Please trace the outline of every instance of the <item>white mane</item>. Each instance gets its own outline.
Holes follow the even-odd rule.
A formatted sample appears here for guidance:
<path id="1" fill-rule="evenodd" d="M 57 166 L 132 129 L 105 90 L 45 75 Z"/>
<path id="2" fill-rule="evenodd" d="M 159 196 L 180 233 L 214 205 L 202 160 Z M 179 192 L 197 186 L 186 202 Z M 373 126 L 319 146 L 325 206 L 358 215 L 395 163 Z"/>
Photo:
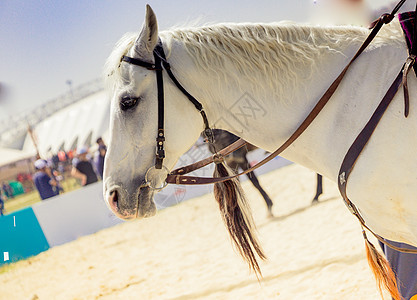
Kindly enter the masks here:
<path id="1" fill-rule="evenodd" d="M 275 95 L 281 95 L 283 87 L 294 88 L 297 84 L 298 71 L 302 69 L 305 76 L 310 76 L 318 57 L 325 52 L 333 52 L 338 53 L 347 46 L 354 44 L 359 46 L 370 32 L 366 28 L 347 26 L 335 26 L 329 27 L 306 25 L 289 22 L 280 22 L 268 24 L 222 24 L 191 28 L 176 28 L 160 33 L 160 37 L 164 40 L 168 58 L 170 51 L 170 43 L 173 39 L 181 41 L 194 62 L 204 72 L 211 74 L 218 79 L 218 83 L 226 87 L 232 83 L 239 84 L 243 78 L 252 83 L 255 89 L 261 81 L 265 87 L 267 83 Z M 116 84 L 122 78 L 118 69 L 122 55 L 126 54 L 133 44 L 138 34 L 133 32 L 124 35 L 117 45 L 107 61 L 105 70 L 106 74 L 113 74 L 106 79 L 109 84 Z M 370 47 L 378 47 L 388 42 L 400 45 L 404 42 L 399 24 L 395 21 L 382 29 Z M 276 84 L 278 79 L 281 84 Z"/>

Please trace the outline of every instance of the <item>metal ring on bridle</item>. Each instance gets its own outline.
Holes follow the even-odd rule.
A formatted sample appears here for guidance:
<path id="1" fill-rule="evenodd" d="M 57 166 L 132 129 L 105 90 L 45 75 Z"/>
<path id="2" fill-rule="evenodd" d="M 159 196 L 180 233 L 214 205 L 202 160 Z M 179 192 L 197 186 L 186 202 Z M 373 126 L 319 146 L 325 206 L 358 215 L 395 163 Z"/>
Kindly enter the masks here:
<path id="1" fill-rule="evenodd" d="M 163 165 L 162 168 L 163 169 L 156 169 L 155 166 L 150 167 L 146 172 L 145 175 L 145 184 L 147 184 L 150 188 L 154 190 L 158 190 L 158 191 L 163 189 L 169 184 L 164 180 L 163 179 L 163 183 L 161 187 L 159 187 L 153 186 L 152 181 L 148 179 L 149 173 L 150 171 L 154 170 L 158 170 L 159 172 L 164 171 L 166 171 L 166 175 L 169 174 L 169 169 Z"/>

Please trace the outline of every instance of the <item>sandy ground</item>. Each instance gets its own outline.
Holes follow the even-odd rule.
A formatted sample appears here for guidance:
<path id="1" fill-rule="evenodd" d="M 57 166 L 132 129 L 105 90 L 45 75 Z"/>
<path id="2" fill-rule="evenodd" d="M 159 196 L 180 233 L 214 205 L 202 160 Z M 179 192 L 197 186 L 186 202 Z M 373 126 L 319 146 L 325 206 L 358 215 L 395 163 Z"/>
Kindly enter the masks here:
<path id="1" fill-rule="evenodd" d="M 79 239 L 73 242 L 53 248 L 29 260 L 18 262 L 0 276 L 0 299 L 209 299 L 380 299 L 373 276 L 366 262 L 364 244 L 359 225 L 344 205 L 334 183 L 325 180 L 321 203 L 311 206 L 310 202 L 315 190 L 315 173 L 296 165 L 291 165 L 261 176 L 260 181 L 274 201 L 274 218 L 266 218 L 266 207 L 258 192 L 246 181 L 243 186 L 250 201 L 261 242 L 268 257 L 267 261 L 261 262 L 263 277 L 260 283 L 233 249 L 220 217 L 217 206 L 211 194 L 200 197 L 161 211 L 153 218 L 125 223 Z"/>

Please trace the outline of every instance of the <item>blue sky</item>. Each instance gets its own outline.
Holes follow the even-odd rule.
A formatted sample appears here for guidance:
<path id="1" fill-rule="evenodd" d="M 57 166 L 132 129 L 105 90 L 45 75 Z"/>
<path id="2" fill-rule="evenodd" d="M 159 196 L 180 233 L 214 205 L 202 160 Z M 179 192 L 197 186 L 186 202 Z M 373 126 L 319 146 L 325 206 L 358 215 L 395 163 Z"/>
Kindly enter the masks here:
<path id="1" fill-rule="evenodd" d="M 176 25 L 199 20 L 203 22 L 245 22 L 267 22 L 285 20 L 308 21 L 311 13 L 322 0 L 317 0 L 317 5 L 311 0 L 243 0 L 239 1 L 215 0 L 180 0 L 164 1 L 120 0 L 116 1 L 104 0 L 71 1 L 65 0 L 49 1 L 45 0 L 0 0 L 0 84 L 7 92 L 0 95 L 0 119 L 15 113 L 33 108 L 44 102 L 68 91 L 67 80 L 71 80 L 74 87 L 101 76 L 102 66 L 117 40 L 126 32 L 139 30 L 144 18 L 145 4 L 149 2 L 157 16 L 160 30 Z M 370 4 L 385 3 L 389 1 L 369 0 Z"/>

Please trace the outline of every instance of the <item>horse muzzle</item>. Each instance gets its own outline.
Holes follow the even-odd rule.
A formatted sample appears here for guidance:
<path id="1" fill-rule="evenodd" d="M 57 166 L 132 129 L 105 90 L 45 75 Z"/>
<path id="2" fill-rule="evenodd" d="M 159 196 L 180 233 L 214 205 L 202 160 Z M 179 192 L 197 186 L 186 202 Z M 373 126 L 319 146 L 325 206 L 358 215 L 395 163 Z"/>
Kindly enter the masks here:
<path id="1" fill-rule="evenodd" d="M 150 217 L 156 214 L 156 206 L 153 200 L 154 191 L 150 187 L 146 185 L 142 185 L 133 192 L 129 192 L 125 189 L 120 186 L 115 185 L 108 189 L 108 193 L 106 193 L 106 197 L 107 203 L 111 211 L 119 218 L 125 220 L 132 220 L 137 218 L 141 218 Z"/>

